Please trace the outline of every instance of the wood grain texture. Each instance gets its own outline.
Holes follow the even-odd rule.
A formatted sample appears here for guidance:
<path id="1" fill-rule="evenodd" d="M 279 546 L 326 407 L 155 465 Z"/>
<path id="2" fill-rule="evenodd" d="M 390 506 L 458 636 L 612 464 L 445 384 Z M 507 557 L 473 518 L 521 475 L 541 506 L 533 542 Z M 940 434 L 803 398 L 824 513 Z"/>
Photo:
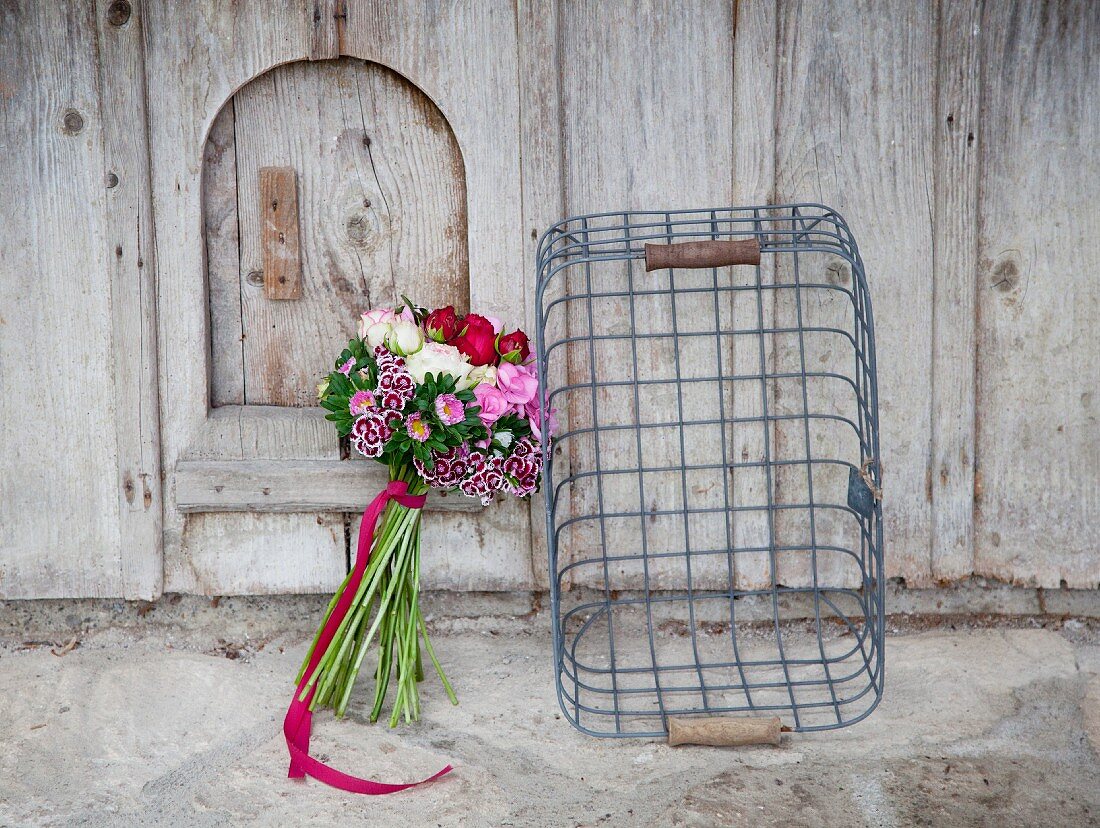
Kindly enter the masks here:
<path id="1" fill-rule="evenodd" d="M 0 597 L 17 598 L 151 594 L 154 586 L 141 571 L 141 556 L 156 548 L 127 550 L 124 562 L 120 533 L 137 542 L 144 536 L 141 412 L 118 408 L 141 400 L 130 380 L 140 381 L 140 342 L 118 343 L 119 334 L 141 331 L 140 303 L 112 295 L 111 282 L 136 274 L 137 250 L 131 246 L 116 254 L 115 242 L 135 240 L 134 228 L 116 241 L 121 205 L 115 204 L 108 219 L 104 136 L 99 79 L 97 13 L 92 3 L 52 6 L 28 2 L 0 5 L 0 31 L 5 32 L 0 61 L 0 145 L 6 157 L 0 175 L 6 206 L 0 213 L 0 382 L 0 422 L 4 422 L 0 460 Z M 122 202 L 136 209 L 141 170 L 138 158 Z M 123 483 L 129 478 L 137 512 L 131 513 Z M 117 63 L 124 58 L 113 49 L 108 59 Z M 113 100 L 121 103 L 122 89 L 113 89 Z"/>
<path id="2" fill-rule="evenodd" d="M 108 176 L 105 207 L 111 311 L 111 354 L 114 371 L 115 402 L 114 411 L 119 480 L 119 543 L 123 597 L 150 599 L 160 596 L 163 577 L 162 530 L 162 483 L 160 471 L 159 410 L 156 376 L 157 366 L 155 264 L 148 142 L 146 131 L 145 83 L 142 35 L 144 23 L 141 4 L 132 4 L 129 18 L 122 26 L 110 23 L 108 2 L 97 0 L 95 5 L 105 169 Z"/>
<path id="3" fill-rule="evenodd" d="M 277 591 L 324 591 L 337 585 L 346 567 L 345 523 L 340 516 L 215 514 L 186 516 L 175 507 L 173 471 L 179 458 L 245 459 L 318 453 L 312 429 L 304 445 L 291 445 L 294 434 L 275 427 L 255 429 L 256 419 L 232 410 L 229 417 L 211 418 L 211 310 L 204 284 L 204 251 L 199 230 L 217 225 L 224 230 L 205 245 L 211 269 L 230 264 L 240 306 L 239 252 L 227 216 L 236 213 L 227 185 L 235 176 L 221 175 L 216 220 L 203 211 L 203 158 L 216 116 L 237 89 L 272 66 L 309 56 L 312 6 L 286 0 L 211 7 L 152 0 L 144 5 L 149 134 L 156 224 L 162 460 L 166 472 L 164 532 L 166 590 L 212 594 Z M 245 402 L 243 381 L 223 398 L 226 402 Z M 216 341 L 234 341 L 244 363 L 239 327 Z M 339 445 L 331 433 L 324 455 L 337 460 Z M 234 294 L 228 285 L 214 309 Z M 221 147 L 227 147 L 225 132 L 220 132 Z M 233 373 L 220 370 L 214 380 Z"/>
<path id="4" fill-rule="evenodd" d="M 561 184 L 562 164 L 561 105 L 558 16 L 558 0 L 538 0 L 517 5 L 519 44 L 519 71 L 522 208 L 521 228 L 525 306 L 524 329 L 533 339 L 535 330 L 535 268 L 539 235 L 566 215 Z M 530 502 L 531 535 L 531 565 L 534 584 L 543 590 L 549 588 L 547 552 L 545 499 L 537 494 Z M 560 387 L 565 377 L 564 372 L 555 376 L 553 384 Z M 560 412 L 559 428 L 566 428 L 565 412 Z M 562 455 L 558 449 L 558 461 L 566 476 Z"/>
<path id="5" fill-rule="evenodd" d="M 862 253 L 875 311 L 879 375 L 882 461 L 886 470 L 884 524 L 888 544 L 886 575 L 902 575 L 912 584 L 930 583 L 930 497 L 927 490 L 930 438 L 932 263 L 932 190 L 934 107 L 928 105 L 928 91 L 934 87 L 935 23 L 932 7 L 908 3 L 837 2 L 832 4 L 785 2 L 779 8 L 779 53 L 788 56 L 779 68 L 776 157 L 777 201 L 819 200 L 839 210 L 853 228 Z M 842 264 L 828 257 L 804 257 L 801 276 L 805 281 L 851 283 Z M 779 454 L 793 459 L 805 455 L 804 436 L 777 429 Z M 803 291 L 808 313 L 839 320 L 836 294 L 819 302 L 810 291 Z M 815 500 L 843 503 L 845 481 L 838 479 L 815 489 Z M 805 496 L 802 469 L 786 476 L 785 499 Z M 814 436 L 812 450 L 820 457 L 836 450 L 835 438 L 826 434 L 820 443 Z M 777 306 L 777 319 L 789 323 L 795 310 L 789 297 Z M 822 403 L 842 405 L 827 388 Z M 785 404 L 802 405 L 789 387 Z M 797 567 L 791 577 L 805 579 L 805 573 Z M 866 44 L 873 44 L 874 59 L 870 59 Z M 835 395 L 851 394 L 835 385 Z"/>
<path id="6" fill-rule="evenodd" d="M 559 24 L 563 126 L 563 186 L 567 214 L 636 209 L 689 208 L 730 202 L 732 178 L 732 23 L 729 3 L 709 2 L 670 7 L 657 1 L 634 4 L 562 4 Z M 686 509 L 710 503 L 723 492 L 721 482 L 688 479 L 677 473 L 592 476 L 571 488 L 572 515 L 588 519 L 575 524 L 558 566 L 570 562 L 569 553 L 594 560 L 576 571 L 576 583 L 635 589 L 646 575 L 635 561 L 612 564 L 607 570 L 591 552 L 597 543 L 619 555 L 685 551 Z M 632 364 L 629 340 L 605 340 L 593 355 L 575 348 L 569 363 L 571 383 L 593 383 L 593 394 L 573 395 L 570 427 L 675 420 L 682 407 L 686 418 L 698 419 L 701 405 L 717 410 L 719 389 L 714 386 L 706 403 L 680 397 L 674 381 L 648 387 L 643 411 L 624 389 L 606 386 Z M 613 439 L 626 431 L 573 442 L 569 466 L 575 470 L 594 472 L 598 449 L 604 468 L 672 467 L 711 452 L 704 441 L 689 437 L 682 452 L 679 428 L 647 431 L 642 447 Z M 703 558 L 689 574 L 685 557 L 667 558 L 649 567 L 650 583 L 657 589 L 728 580 L 726 555 Z M 625 333 L 633 318 L 625 301 L 596 300 L 592 309 L 577 301 L 569 319 L 570 336 Z M 649 289 L 669 284 L 669 271 L 646 274 L 640 261 L 636 267 L 594 267 L 591 288 L 583 268 L 573 268 L 570 293 L 626 288 L 628 278 Z M 672 332 L 674 309 L 668 296 L 653 295 L 637 300 L 632 314 L 638 330 Z M 636 379 L 670 378 L 676 344 L 669 337 L 639 352 Z M 725 516 L 694 526 L 691 538 L 696 550 L 725 542 Z M 641 513 L 641 517 L 616 519 L 608 523 L 590 519 L 600 511 Z M 687 307 L 675 309 L 682 325 L 690 321 Z M 667 509 L 675 514 L 651 515 Z"/>
<path id="7" fill-rule="evenodd" d="M 737 28 L 734 44 L 733 110 L 733 166 L 732 187 L 733 203 L 741 205 L 775 204 L 775 137 L 777 67 L 780 59 L 777 50 L 777 9 L 772 3 L 741 3 L 737 5 Z M 735 512 L 731 517 L 734 547 L 762 549 L 769 544 L 769 516 L 759 507 L 768 500 L 766 476 L 749 470 L 736 470 L 730 475 L 731 497 L 735 508 L 751 510 Z M 774 429 L 751 423 L 728 427 L 733 462 L 764 462 L 766 445 Z M 736 555 L 736 583 L 740 589 L 759 589 L 775 582 L 767 553 L 743 552 Z M 734 418 L 750 418 L 763 416 L 763 398 L 755 382 L 739 384 L 733 391 L 730 410 Z M 748 337 L 734 339 L 732 373 L 748 377 L 763 372 L 758 344 Z M 768 323 L 774 318 L 774 291 L 765 291 L 758 297 L 759 308 L 741 306 L 732 321 L 739 327 L 752 328 L 757 324 L 757 315 Z M 762 284 L 774 282 L 775 256 L 763 256 L 759 273 Z M 769 343 L 765 353 L 774 351 Z"/>
<path id="8" fill-rule="evenodd" d="M 1100 439 L 1100 299 L 1095 276 L 1100 270 L 1100 52 L 1100 18 L 1093 3 L 1054 2 L 1045 4 L 985 4 L 982 23 L 982 121 L 974 136 L 981 159 L 978 247 L 978 328 L 976 572 L 1021 584 L 1096 588 L 1100 583 Z"/>
<path id="9" fill-rule="evenodd" d="M 435 105 L 404 79 L 379 65 L 349 59 L 321 64 L 300 63 L 279 67 L 250 83 L 234 97 L 242 304 L 245 403 L 264 405 L 315 405 L 317 378 L 345 344 L 360 313 L 377 305 L 396 304 L 403 293 L 430 307 L 453 304 L 463 313 L 469 305 L 465 178 L 458 144 Z M 300 171 L 300 216 L 304 296 L 294 303 L 271 303 L 266 292 L 266 215 L 260 211 L 258 168 L 285 163 Z M 265 270 L 263 292 L 249 281 L 250 272 Z"/>
<path id="10" fill-rule="evenodd" d="M 299 231 L 299 215 L 296 172 L 291 167 L 262 167 L 258 173 L 258 179 L 264 297 L 270 300 L 296 300 L 302 297 L 302 270 Z"/>
<path id="11" fill-rule="evenodd" d="M 980 58 L 981 0 L 940 4 L 938 22 L 933 269 L 932 362 L 932 454 L 931 483 L 932 505 L 931 571 L 936 580 L 952 580 L 969 576 L 974 566 L 975 354 L 976 330 L 978 187 L 978 153 L 972 137 L 980 131 Z"/>
<path id="12" fill-rule="evenodd" d="M 282 513 L 305 512 L 362 512 L 378 492 L 385 488 L 388 478 L 384 466 L 362 460 L 294 460 L 180 461 L 175 470 L 176 505 L 182 512 L 271 512 Z M 481 511 L 481 503 L 459 494 L 445 495 L 433 492 L 425 506 L 430 511 Z"/>

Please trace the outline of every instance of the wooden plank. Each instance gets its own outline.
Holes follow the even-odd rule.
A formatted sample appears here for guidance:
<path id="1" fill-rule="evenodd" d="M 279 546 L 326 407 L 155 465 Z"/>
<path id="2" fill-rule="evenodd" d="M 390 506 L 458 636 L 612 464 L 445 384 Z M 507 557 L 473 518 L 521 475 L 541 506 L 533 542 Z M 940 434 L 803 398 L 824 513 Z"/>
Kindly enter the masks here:
<path id="1" fill-rule="evenodd" d="M 142 414 L 118 409 L 142 399 L 129 380 L 140 376 L 141 319 L 127 316 L 140 304 L 112 294 L 112 278 L 136 275 L 137 249 L 124 247 L 116 270 L 116 239 L 107 225 L 105 152 L 97 58 L 97 22 L 93 5 L 0 3 L 0 28 L 5 34 L 0 60 L 0 144 L 5 160 L 0 175 L 5 204 L 0 217 L 0 419 L 0 598 L 112 597 L 152 588 L 141 570 L 144 550 L 120 551 L 120 509 L 124 504 L 127 536 L 136 540 L 145 533 L 143 473 L 147 473 Z M 137 161 L 126 184 L 135 226 L 142 163 Z M 115 360 L 112 341 L 124 328 L 134 335 L 130 353 Z M 107 58 L 117 64 L 126 58 L 114 50 Z M 121 88 L 115 88 L 112 101 L 122 104 Z M 135 513 L 126 495 L 129 481 Z M 143 280 L 129 283 L 136 293 Z M 127 456 L 119 463 L 120 443 Z"/>
<path id="2" fill-rule="evenodd" d="M 148 92 L 148 117 L 151 152 L 159 161 L 151 168 L 156 220 L 160 361 L 160 399 L 165 468 L 172 469 L 182 456 L 240 457 L 317 454 L 316 432 L 252 427 L 257 419 L 233 408 L 227 417 L 211 417 L 213 403 L 244 403 L 243 381 L 230 389 L 222 382 L 233 370 L 214 369 L 206 343 L 236 342 L 237 360 L 241 361 L 240 301 L 241 279 L 261 264 L 241 275 L 234 231 L 207 238 L 212 284 L 216 273 L 229 273 L 221 297 L 237 296 L 236 326 L 216 332 L 226 315 L 208 304 L 203 286 L 204 265 L 198 230 L 213 223 L 203 209 L 204 198 L 217 200 L 219 216 L 236 215 L 235 194 L 231 201 L 223 187 L 215 195 L 202 186 L 203 166 L 196 163 L 208 149 L 234 155 L 222 132 L 213 148 L 205 142 L 220 110 L 240 86 L 272 66 L 309 56 L 312 5 L 269 0 L 213 7 L 149 0 L 144 6 Z M 231 514 L 185 515 L 174 507 L 173 477 L 169 474 L 165 496 L 165 590 L 214 594 L 280 591 L 326 591 L 337 585 L 347 566 L 344 521 L 340 515 L 263 515 Z M 327 456 L 338 459 L 337 441 L 331 433 Z M 307 442 L 300 446 L 290 443 L 299 436 Z M 227 178 L 235 186 L 234 169 Z"/>
<path id="3" fill-rule="evenodd" d="M 179 461 L 175 471 L 175 494 L 177 508 L 184 512 L 361 512 L 387 482 L 386 469 L 379 464 L 362 461 L 316 460 L 245 460 L 241 461 Z M 479 502 L 459 494 L 447 495 L 433 492 L 425 508 L 434 511 L 479 511 L 483 508 Z"/>
<path id="4" fill-rule="evenodd" d="M 520 73 L 519 82 L 521 117 L 522 235 L 524 258 L 523 278 L 526 313 L 523 327 L 534 342 L 535 322 L 535 266 L 539 236 L 551 225 L 565 216 L 561 178 L 562 172 L 560 74 L 558 59 L 558 0 L 538 0 L 518 5 Z M 547 560 L 545 499 L 541 493 L 530 498 L 530 517 L 532 533 L 531 564 L 535 584 L 543 590 L 549 587 Z M 562 452 L 558 450 L 559 478 L 569 475 Z M 562 370 L 550 382 L 558 387 L 564 383 L 565 375 Z M 559 428 L 567 428 L 563 411 Z M 567 502 L 563 507 L 568 514 Z"/>
<path id="5" fill-rule="evenodd" d="M 163 578 L 162 531 L 162 492 L 156 364 L 157 357 L 155 268 L 145 98 L 144 58 L 142 42 L 143 20 L 140 5 L 131 5 L 129 13 L 112 9 L 109 1 L 97 0 L 95 9 L 98 39 L 100 106 L 103 115 L 104 168 L 107 172 L 106 213 L 107 255 L 111 306 L 111 355 L 115 393 L 114 413 L 119 473 L 119 536 L 123 598 L 152 599 L 160 595 Z"/>
<path id="6" fill-rule="evenodd" d="M 469 279 L 469 307 L 519 327 L 525 318 L 531 295 L 518 287 L 530 264 L 524 259 L 520 145 L 520 93 L 517 82 L 520 73 L 516 4 L 498 2 L 438 4 L 349 4 L 344 53 L 386 65 L 414 84 L 439 108 L 459 146 L 465 175 L 465 218 Z M 469 514 L 441 513 L 426 523 L 424 583 L 461 589 L 530 589 L 533 584 L 529 504 L 503 497 L 474 521 Z M 470 556 L 466 540 L 473 533 L 483 540 L 481 553 Z"/>
<path id="7" fill-rule="evenodd" d="M 302 270 L 299 235 L 297 177 L 293 167 L 263 167 L 258 171 L 259 209 L 261 217 L 261 238 L 264 296 L 268 300 L 300 299 L 302 295 Z"/>
<path id="8" fill-rule="evenodd" d="M 1100 360 L 1100 299 L 1095 278 L 1100 269 L 1100 159 L 1097 140 L 1100 130 L 1100 16 L 1091 2 L 1055 2 L 1043 4 L 985 3 L 982 24 L 982 120 L 973 135 L 981 160 L 979 250 L 976 529 L 975 572 L 1019 584 L 1096 588 L 1100 582 L 1100 499 L 1097 495 L 1097 470 L 1100 466 Z"/>
<path id="9" fill-rule="evenodd" d="M 932 576 L 939 581 L 966 577 L 973 571 L 975 420 L 975 301 L 977 290 L 978 156 L 972 137 L 978 132 L 980 116 L 980 29 L 981 3 L 976 0 L 939 5 L 936 109 L 932 343 L 932 528 L 931 561 Z"/>
<path id="10" fill-rule="evenodd" d="M 240 253 L 234 107 L 231 100 L 220 111 L 210 129 L 203 151 L 203 171 L 202 175 L 204 244 L 210 321 L 211 397 L 214 406 L 243 405 L 245 381 L 242 318 L 242 296 L 246 280 L 254 290 L 258 281 L 262 285 L 263 273 L 259 271 L 242 274 L 240 270 Z"/>
<path id="11" fill-rule="evenodd" d="M 886 470 L 884 522 L 887 539 L 886 575 L 904 577 L 910 585 L 930 584 L 930 508 L 927 478 L 931 439 L 930 418 L 932 271 L 932 189 L 934 106 L 928 106 L 928 91 L 934 87 L 935 23 L 932 7 L 899 0 L 885 4 L 859 1 L 829 4 L 784 2 L 779 10 L 779 53 L 787 57 L 780 65 L 776 127 L 777 201 L 817 200 L 833 207 L 846 217 L 861 249 L 875 312 L 879 374 L 882 462 Z M 852 286 L 844 264 L 829 257 L 802 257 L 802 280 Z M 838 318 L 840 307 L 803 290 L 805 311 L 822 319 Z M 779 453 L 792 459 L 805 455 L 804 436 L 777 429 Z M 819 502 L 844 503 L 846 479 L 828 479 L 813 492 Z M 806 496 L 803 471 L 786 475 L 783 497 L 797 500 Z M 836 455 L 839 438 L 826 433 L 810 447 L 817 456 Z M 852 576 L 851 565 L 842 558 L 830 556 L 823 574 Z M 836 395 L 851 394 L 837 387 L 818 400 L 824 405 L 854 407 Z M 795 317 L 790 295 L 777 306 L 777 319 L 786 324 Z M 806 570 L 796 567 L 784 583 L 805 582 Z M 788 383 L 784 405 L 802 407 Z M 788 522 L 800 543 L 807 533 Z M 823 357 L 828 349 L 821 343 L 819 352 L 808 356 Z M 859 452 L 844 448 L 847 460 Z M 777 343 L 776 357 L 786 358 Z"/>
<path id="12" fill-rule="evenodd" d="M 563 187 L 567 215 L 612 210 L 693 208 L 730 203 L 733 176 L 732 153 L 733 26 L 730 3 L 704 2 L 670 7 L 657 1 L 634 4 L 563 4 L 559 29 L 562 101 Z M 578 555 L 594 562 L 576 571 L 575 583 L 613 589 L 638 588 L 647 574 L 637 561 L 612 564 L 605 576 L 598 545 L 617 555 L 672 553 L 677 556 L 655 560 L 647 572 L 653 589 L 688 587 L 684 509 L 721 503 L 722 484 L 661 472 L 590 477 L 572 487 L 571 504 L 574 518 L 614 512 L 643 512 L 643 517 L 580 521 L 560 554 L 559 567 Z M 719 387 L 707 388 L 705 401 L 677 392 L 699 390 L 671 382 L 647 386 L 644 406 L 635 406 L 630 389 L 605 386 L 607 380 L 621 379 L 633 363 L 629 340 L 602 340 L 595 358 L 575 347 L 569 363 L 570 383 L 594 383 L 594 395 L 572 395 L 570 427 L 677 420 L 682 403 L 685 420 L 717 414 Z M 712 460 L 718 427 L 701 440 L 700 428 L 686 438 L 683 452 L 678 427 L 646 431 L 639 451 L 632 432 L 603 432 L 599 438 L 603 468 L 661 467 Z M 631 321 L 629 302 L 597 299 L 590 322 L 586 303 L 577 302 L 568 324 L 570 336 L 626 333 Z M 641 262 L 630 272 L 627 265 L 597 266 L 592 269 L 593 290 L 626 289 L 628 277 L 649 288 L 669 285 L 669 270 L 646 275 Z M 673 378 L 677 342 L 652 338 L 638 353 L 637 379 Z M 672 334 L 673 310 L 670 296 L 653 294 L 634 302 L 637 330 Z M 690 537 L 695 550 L 727 542 L 725 515 L 718 513 L 699 521 L 691 517 Z M 727 584 L 728 562 L 723 555 L 695 559 L 690 577 L 693 586 Z M 574 440 L 570 463 L 573 470 L 596 471 L 595 439 Z M 587 292 L 585 269 L 574 268 L 568 289 L 575 296 Z M 682 303 L 676 313 L 680 325 L 691 325 L 692 315 Z M 709 280 L 712 274 L 681 271 L 676 279 Z M 688 374 L 699 364 L 685 353 L 684 368 Z M 709 340 L 709 360 L 714 358 L 714 340 Z M 652 515 L 669 509 L 676 514 Z"/>
<path id="13" fill-rule="evenodd" d="M 733 203 L 737 205 L 767 205 L 775 202 L 775 123 L 777 55 L 776 50 L 777 10 L 772 3 L 737 4 L 734 67 Z M 735 509 L 746 509 L 730 515 L 735 548 L 758 549 L 769 546 L 769 516 L 762 508 L 768 501 L 766 475 L 747 470 L 734 470 L 730 476 L 731 496 Z M 755 423 L 729 424 L 730 457 L 733 462 L 765 462 L 765 441 L 770 439 L 770 428 Z M 758 589 L 773 584 L 769 553 L 741 552 L 735 558 L 737 585 L 743 589 Z M 729 410 L 733 418 L 750 418 L 763 416 L 763 400 L 756 382 L 747 382 L 732 390 Z M 750 338 L 740 338 L 733 343 L 734 355 L 731 373 L 744 377 L 761 373 L 759 344 Z M 750 329 L 757 325 L 755 310 L 769 323 L 774 316 L 774 291 L 762 292 L 759 310 L 750 306 L 754 303 L 739 303 L 737 314 L 731 314 L 730 327 Z M 765 256 L 760 267 L 762 284 L 774 282 L 774 256 Z"/>
<path id="14" fill-rule="evenodd" d="M 347 17 L 346 0 L 312 0 L 312 17 L 310 31 L 309 59 L 313 61 L 338 58 L 342 53 L 345 26 Z"/>

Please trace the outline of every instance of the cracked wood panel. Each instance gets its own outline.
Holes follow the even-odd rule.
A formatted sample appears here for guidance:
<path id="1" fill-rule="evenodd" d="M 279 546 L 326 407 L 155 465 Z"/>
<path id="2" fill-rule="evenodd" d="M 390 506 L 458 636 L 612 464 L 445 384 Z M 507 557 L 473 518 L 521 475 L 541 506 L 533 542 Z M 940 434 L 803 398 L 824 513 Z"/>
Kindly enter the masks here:
<path id="1" fill-rule="evenodd" d="M 424 94 L 394 72 L 376 64 L 348 58 L 316 64 L 296 63 L 278 67 L 249 83 L 220 114 L 212 133 L 219 166 L 235 168 L 236 188 L 235 210 L 214 202 L 211 210 L 236 216 L 240 237 L 218 237 L 228 247 L 239 243 L 239 260 L 234 267 L 232 251 L 215 254 L 225 267 L 211 270 L 212 337 L 219 349 L 213 354 L 215 385 L 213 402 L 292 406 L 316 405 L 316 382 L 351 335 L 359 314 L 372 307 L 397 303 L 402 293 L 429 307 L 452 304 L 464 312 L 469 304 L 465 178 L 458 146 L 442 114 Z M 264 296 L 262 272 L 262 222 L 258 193 L 258 170 L 270 166 L 288 166 L 297 171 L 303 290 L 301 299 L 275 302 Z M 208 168 L 207 176 L 228 179 L 230 173 Z M 239 326 L 241 340 L 235 347 L 232 339 Z"/>
<path id="2" fill-rule="evenodd" d="M 931 367 L 933 106 L 928 103 L 935 76 L 935 13 L 931 6 L 899 2 L 782 3 L 779 12 L 779 53 L 788 57 L 780 65 L 777 88 L 776 149 L 776 200 L 816 200 L 836 208 L 848 221 L 860 247 L 875 312 L 880 398 L 880 423 L 885 485 L 886 572 L 919 584 L 930 582 L 930 510 L 928 484 Z M 803 280 L 851 287 L 851 274 L 830 257 L 806 257 L 801 263 Z M 824 477 L 813 493 L 822 502 L 845 503 L 846 481 Z M 803 290 L 805 306 L 821 318 L 839 319 L 844 301 L 816 299 Z M 787 456 L 805 456 L 804 437 L 776 430 Z M 836 435 L 811 436 L 815 455 L 842 449 Z M 804 481 L 787 474 L 783 498 L 801 498 L 806 494 Z M 822 389 L 826 401 L 852 409 L 851 391 Z M 784 324 L 793 317 L 792 297 L 777 298 L 777 320 Z M 798 561 L 784 578 L 806 580 L 805 560 Z M 825 356 L 824 345 L 807 343 L 810 362 Z M 825 571 L 848 565 L 835 558 L 823 562 Z M 785 406 L 801 389 L 790 388 L 786 397 Z M 874 59 L 868 58 L 867 45 L 872 44 Z"/>
<path id="3" fill-rule="evenodd" d="M 985 3 L 982 24 L 982 120 L 974 134 L 981 160 L 978 249 L 978 379 L 976 549 L 976 573 L 1023 584 L 1096 588 L 1100 583 L 1100 332 L 1100 296 L 1095 275 L 1100 271 L 1100 91 L 1100 16 L 1091 2 Z"/>
<path id="4" fill-rule="evenodd" d="M 935 242 L 933 250 L 934 295 L 933 300 L 932 464 L 931 473 L 932 509 L 931 565 L 933 578 L 941 581 L 969 577 L 974 567 L 975 356 L 977 220 L 978 216 L 978 150 L 973 139 L 980 123 L 980 28 L 981 0 L 970 0 L 939 5 L 935 158 Z"/>
<path id="5" fill-rule="evenodd" d="M 0 216 L 4 242 L 0 247 L 0 414 L 4 435 L 0 466 L 0 597 L 121 596 L 120 508 L 113 367 L 116 358 L 111 325 L 113 302 L 106 280 L 117 240 L 109 233 L 105 211 L 105 150 L 97 60 L 97 29 L 92 4 L 56 7 L 27 2 L 0 6 L 0 28 L 7 34 L 0 58 L 0 144 L 7 159 L 0 172 L 6 205 Z M 137 251 L 124 247 L 120 269 L 135 267 Z"/>
<path id="6" fill-rule="evenodd" d="M 733 50 L 731 5 L 717 1 L 670 7 L 657 1 L 628 6 L 617 4 L 563 4 L 560 9 L 559 48 L 561 59 L 563 184 L 566 215 L 620 209 L 670 209 L 729 204 L 732 196 Z M 723 500 L 721 472 L 706 471 L 682 476 L 676 471 L 590 476 L 572 485 L 570 506 L 575 517 L 620 511 L 636 516 L 581 520 L 564 539 L 559 569 L 577 557 L 592 561 L 575 570 L 576 584 L 603 586 L 605 577 L 600 544 L 612 555 L 639 555 L 666 552 L 676 556 L 654 561 L 649 571 L 653 588 L 685 588 L 688 583 L 684 508 L 710 507 Z M 595 384 L 561 399 L 570 408 L 570 427 L 678 421 L 681 402 L 674 382 L 647 386 L 640 405 L 635 406 L 632 387 L 602 385 L 608 381 L 632 377 L 630 339 L 596 341 L 590 360 L 587 343 L 568 347 L 569 382 Z M 721 439 L 718 427 L 687 428 L 683 453 L 677 426 L 645 430 L 640 452 L 632 430 L 604 431 L 598 436 L 602 471 L 708 462 Z M 619 262 L 592 267 L 593 291 L 625 290 L 631 278 L 640 290 L 669 284 L 669 270 L 645 274 L 643 265 Z M 672 379 L 677 343 L 670 337 L 643 340 L 638 355 L 637 379 Z M 672 303 L 668 294 L 637 297 L 634 310 L 636 331 L 672 333 Z M 615 299 L 593 300 L 593 334 L 629 334 L 631 319 L 629 303 Z M 683 419 L 715 418 L 720 390 L 714 383 L 684 386 Z M 725 549 L 726 515 L 692 517 L 692 549 Z M 692 585 L 728 583 L 730 562 L 724 554 L 692 559 Z M 606 576 L 610 589 L 639 588 L 647 577 L 640 560 L 612 563 Z M 684 351 L 683 375 L 714 365 L 715 339 L 697 336 Z M 596 438 L 590 434 L 571 439 L 569 464 L 574 472 L 596 470 Z M 714 315 L 713 309 L 690 308 L 686 298 L 676 307 L 678 324 L 685 330 Z M 590 334 L 587 302 L 570 302 L 569 336 Z M 711 270 L 677 271 L 677 284 L 710 284 Z M 567 270 L 570 294 L 586 292 L 587 275 L 582 267 Z"/>

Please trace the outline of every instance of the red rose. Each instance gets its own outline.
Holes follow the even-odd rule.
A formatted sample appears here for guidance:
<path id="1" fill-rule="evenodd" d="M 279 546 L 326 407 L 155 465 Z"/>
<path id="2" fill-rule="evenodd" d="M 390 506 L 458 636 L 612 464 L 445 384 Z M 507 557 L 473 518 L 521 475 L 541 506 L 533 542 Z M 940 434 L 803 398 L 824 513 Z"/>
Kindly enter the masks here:
<path id="1" fill-rule="evenodd" d="M 458 333 L 461 327 L 460 321 L 452 305 L 432 311 L 424 320 L 424 326 L 428 336 L 436 342 L 445 342 L 455 337 Z"/>
<path id="2" fill-rule="evenodd" d="M 530 353 L 528 336 L 522 331 L 518 329 L 501 337 L 497 345 L 497 350 L 503 359 L 518 365 L 526 360 Z"/>
<path id="3" fill-rule="evenodd" d="M 463 319 L 464 329 L 460 335 L 448 340 L 448 344 L 454 345 L 464 354 L 468 356 L 473 365 L 493 365 L 497 363 L 497 355 L 495 345 L 496 333 L 491 322 L 484 317 L 476 314 L 469 314 Z"/>

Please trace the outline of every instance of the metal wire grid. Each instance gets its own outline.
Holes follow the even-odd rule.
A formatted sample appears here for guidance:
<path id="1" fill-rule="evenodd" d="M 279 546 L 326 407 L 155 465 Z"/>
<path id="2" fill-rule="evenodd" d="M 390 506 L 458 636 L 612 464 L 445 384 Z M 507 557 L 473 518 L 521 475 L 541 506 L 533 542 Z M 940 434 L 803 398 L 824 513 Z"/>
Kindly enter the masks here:
<path id="1" fill-rule="evenodd" d="M 593 214 L 566 219 L 545 233 L 539 244 L 536 331 L 544 409 L 560 408 L 564 424 L 544 473 L 557 691 L 563 712 L 577 728 L 592 735 L 657 737 L 666 734 L 668 715 L 777 713 L 798 732 L 842 727 L 868 716 L 881 698 L 884 660 L 881 505 L 869 494 L 880 486 L 876 373 L 871 304 L 857 244 L 841 216 L 820 204 L 792 204 L 734 209 Z M 642 273 L 645 242 L 659 243 L 756 238 L 764 255 L 756 266 Z M 784 642 L 782 615 L 791 602 L 812 606 L 813 646 L 807 650 Z M 624 347 L 629 376 L 601 376 L 602 348 Z M 696 475 L 716 472 L 722 479 L 720 500 L 696 503 Z M 732 457 L 735 432 L 758 430 L 757 457 Z M 662 395 L 676 404 L 651 422 L 643 422 L 646 398 Z M 735 490 L 751 475 L 762 485 L 746 486 L 763 500 L 741 502 Z M 658 537 L 655 521 L 678 518 L 674 541 Z M 711 370 L 702 370 L 695 343 L 713 342 Z M 781 387 L 793 386 L 799 410 L 786 410 L 778 402 Z M 680 460 L 647 466 L 646 454 L 668 455 L 669 444 Z M 802 456 L 785 456 L 793 435 L 801 436 Z M 711 407 L 691 389 L 718 388 Z M 814 433 L 823 424 L 841 428 L 846 438 Z M 747 542 L 742 523 L 757 526 L 757 543 Z M 844 322 L 838 321 L 837 303 L 819 296 L 842 298 Z M 672 494 L 673 504 L 663 507 L 651 496 Z M 668 298 L 656 311 L 639 306 Z M 804 271 L 842 278 L 804 278 Z M 717 441 L 688 436 L 703 430 Z M 828 351 L 810 340 L 829 338 Z M 621 390 L 627 405 L 611 404 Z"/>

